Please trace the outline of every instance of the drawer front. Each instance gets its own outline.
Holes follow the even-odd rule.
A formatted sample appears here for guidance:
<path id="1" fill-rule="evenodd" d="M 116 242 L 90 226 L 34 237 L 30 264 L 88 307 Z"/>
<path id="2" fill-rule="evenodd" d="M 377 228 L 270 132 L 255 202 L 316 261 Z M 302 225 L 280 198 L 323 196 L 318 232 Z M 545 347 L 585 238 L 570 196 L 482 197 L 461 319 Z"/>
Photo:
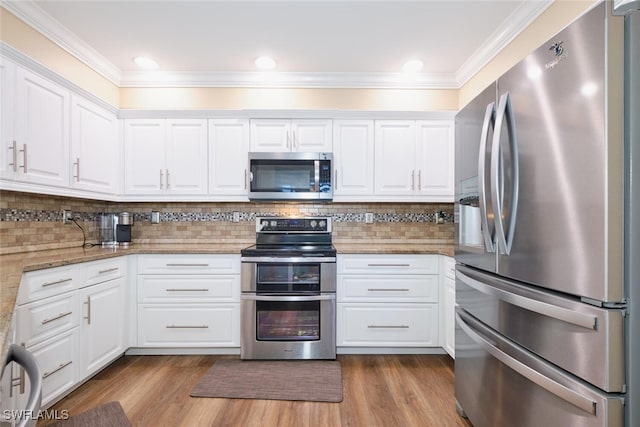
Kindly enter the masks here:
<path id="1" fill-rule="evenodd" d="M 139 324 L 138 343 L 139 347 L 240 347 L 240 304 L 185 305 L 155 305 L 145 304 L 138 307 Z"/>
<path id="2" fill-rule="evenodd" d="M 391 274 L 395 275 L 402 274 L 438 274 L 438 255 L 339 255 L 337 258 L 337 268 L 338 274 Z"/>
<path id="3" fill-rule="evenodd" d="M 140 255 L 138 258 L 138 274 L 240 274 L 240 255 L 225 254 L 219 255 L 198 254 L 190 255 Z"/>
<path id="4" fill-rule="evenodd" d="M 379 346 L 400 347 L 425 347 L 438 346 L 438 304 L 337 304 L 337 346 L 368 346 L 375 347 Z"/>
<path id="5" fill-rule="evenodd" d="M 126 257 L 119 257 L 117 258 L 111 258 L 103 260 L 88 262 L 81 265 L 85 268 L 86 280 L 83 286 L 93 285 L 124 276 L 126 273 Z"/>
<path id="6" fill-rule="evenodd" d="M 385 275 L 367 276 L 353 275 L 338 275 L 337 302 L 438 302 L 438 275 L 431 275 L 391 276 Z"/>
<path id="7" fill-rule="evenodd" d="M 443 262 L 443 275 L 450 278 L 455 280 L 455 259 L 450 257 L 442 256 Z"/>
<path id="8" fill-rule="evenodd" d="M 42 403 L 43 407 L 69 389 L 74 386 L 79 377 L 78 373 L 79 369 L 78 357 L 79 351 L 79 327 L 71 330 L 42 343 L 27 349 L 33 354 L 38 362 L 43 376 Z"/>
<path id="9" fill-rule="evenodd" d="M 82 281 L 82 271 L 77 265 L 73 265 L 29 272 L 23 274 L 18 295 L 18 304 L 23 304 L 77 289 Z"/>
<path id="10" fill-rule="evenodd" d="M 184 302 L 240 302 L 240 275 L 218 275 L 212 276 L 188 275 L 184 276 L 172 275 L 139 275 L 138 280 L 138 302 L 163 302 L 167 303 Z"/>
<path id="11" fill-rule="evenodd" d="M 73 292 L 20 306 L 17 308 L 18 336 L 18 342 L 23 343 L 28 347 L 52 337 L 59 333 L 73 328 L 79 326 L 81 318 L 81 306 L 79 297 L 77 293 Z"/>

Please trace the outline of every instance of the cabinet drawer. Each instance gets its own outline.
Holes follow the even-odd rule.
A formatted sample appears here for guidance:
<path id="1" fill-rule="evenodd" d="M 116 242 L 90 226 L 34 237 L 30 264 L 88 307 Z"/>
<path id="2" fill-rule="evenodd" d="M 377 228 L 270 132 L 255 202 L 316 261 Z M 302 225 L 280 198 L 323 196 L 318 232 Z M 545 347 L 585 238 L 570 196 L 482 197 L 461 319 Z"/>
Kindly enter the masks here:
<path id="1" fill-rule="evenodd" d="M 174 275 L 139 275 L 138 280 L 138 302 L 202 302 L 206 301 L 215 302 L 240 302 L 240 275 L 188 275 L 184 276 Z"/>
<path id="2" fill-rule="evenodd" d="M 27 349 L 32 353 L 38 362 L 43 376 L 42 399 L 42 406 L 44 407 L 50 402 L 72 387 L 78 379 L 79 365 L 78 361 L 79 347 L 79 328 L 75 328 L 71 330 L 42 343 Z"/>
<path id="3" fill-rule="evenodd" d="M 402 274 L 438 274 L 438 256 L 434 255 L 339 255 L 337 259 L 337 272 L 344 274 L 391 274 L 395 275 Z"/>
<path id="4" fill-rule="evenodd" d="M 22 304 L 40 299 L 57 295 L 76 289 L 80 286 L 82 279 L 81 269 L 76 266 L 66 266 L 34 271 L 23 274 L 20 286 L 17 300 L 18 304 Z"/>
<path id="5" fill-rule="evenodd" d="M 85 283 L 81 286 L 88 286 L 107 281 L 113 279 L 121 277 L 126 274 L 126 257 L 119 257 L 117 258 L 112 258 L 96 261 L 89 262 L 82 264 L 85 269 L 86 278 Z"/>
<path id="6" fill-rule="evenodd" d="M 18 336 L 18 342 L 23 343 L 28 347 L 54 336 L 63 331 L 79 326 L 81 314 L 80 311 L 81 304 L 77 293 L 73 292 L 20 306 L 17 308 Z"/>
<path id="7" fill-rule="evenodd" d="M 418 275 L 396 276 L 380 275 L 372 276 L 350 275 L 339 275 L 337 285 L 337 302 L 438 302 L 438 275 Z"/>
<path id="8" fill-rule="evenodd" d="M 456 263 L 454 258 L 444 256 L 442 257 L 443 263 L 443 275 L 450 278 L 455 280 L 455 265 Z"/>
<path id="9" fill-rule="evenodd" d="M 438 304 L 337 304 L 337 346 L 362 346 L 421 347 L 438 346 Z"/>
<path id="10" fill-rule="evenodd" d="M 240 255 L 199 255 L 201 254 L 189 255 L 142 255 L 138 257 L 138 274 L 239 274 L 240 270 Z"/>
<path id="11" fill-rule="evenodd" d="M 153 305 L 149 304 L 139 305 L 138 310 L 139 323 L 138 342 L 139 347 L 238 347 L 240 343 L 240 304 L 235 304 L 164 305 Z"/>

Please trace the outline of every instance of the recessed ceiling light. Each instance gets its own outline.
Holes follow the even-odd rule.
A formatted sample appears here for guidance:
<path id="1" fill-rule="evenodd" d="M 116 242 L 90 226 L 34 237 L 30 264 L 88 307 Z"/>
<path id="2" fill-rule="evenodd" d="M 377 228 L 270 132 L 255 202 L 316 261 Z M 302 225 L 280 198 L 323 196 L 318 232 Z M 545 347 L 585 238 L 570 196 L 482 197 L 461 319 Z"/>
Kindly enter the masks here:
<path id="1" fill-rule="evenodd" d="M 139 67 L 148 70 L 153 70 L 158 68 L 158 63 L 152 59 L 147 57 L 139 56 L 140 57 L 135 57 L 133 60 Z"/>
<path id="2" fill-rule="evenodd" d="M 417 72 L 422 69 L 424 63 L 420 60 L 409 60 L 403 65 L 402 70 L 403 72 L 408 73 L 413 73 Z"/>
<path id="3" fill-rule="evenodd" d="M 274 59 L 270 57 L 264 56 L 262 56 L 257 58 L 254 62 L 257 68 L 263 70 L 270 70 L 275 68 L 276 67 L 276 63 Z"/>

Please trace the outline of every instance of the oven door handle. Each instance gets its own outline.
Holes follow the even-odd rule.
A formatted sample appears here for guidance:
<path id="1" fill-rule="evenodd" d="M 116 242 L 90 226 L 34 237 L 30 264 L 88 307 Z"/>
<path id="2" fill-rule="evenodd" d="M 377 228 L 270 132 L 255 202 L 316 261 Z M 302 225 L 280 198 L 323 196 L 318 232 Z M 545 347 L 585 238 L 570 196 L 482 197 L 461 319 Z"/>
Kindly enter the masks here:
<path id="1" fill-rule="evenodd" d="M 276 263 L 280 264 L 285 263 L 336 263 L 336 257 L 242 257 L 240 262 L 249 263 Z"/>
<path id="2" fill-rule="evenodd" d="M 310 296 L 294 296 L 286 295 L 288 296 L 276 295 L 247 295 L 243 294 L 241 297 L 242 300 L 265 301 L 292 302 L 305 302 L 312 301 L 335 300 L 336 297 L 335 294 L 326 294 Z"/>

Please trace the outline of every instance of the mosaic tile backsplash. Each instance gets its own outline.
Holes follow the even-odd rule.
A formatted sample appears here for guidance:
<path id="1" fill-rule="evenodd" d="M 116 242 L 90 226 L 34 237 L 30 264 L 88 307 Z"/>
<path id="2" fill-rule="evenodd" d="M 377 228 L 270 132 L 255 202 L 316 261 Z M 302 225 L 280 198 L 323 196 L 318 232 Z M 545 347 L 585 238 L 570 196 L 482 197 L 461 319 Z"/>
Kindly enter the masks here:
<path id="1" fill-rule="evenodd" d="M 315 215 L 332 217 L 334 225 L 333 238 L 336 242 L 361 241 L 365 240 L 374 244 L 378 241 L 395 242 L 410 240 L 416 242 L 449 243 L 453 241 L 453 204 L 412 203 L 330 203 L 326 204 L 256 203 L 164 203 L 117 203 L 4 191 L 0 191 L 0 253 L 9 253 L 77 246 L 81 245 L 84 237 L 89 242 L 98 242 L 97 230 L 99 215 L 104 212 L 132 212 L 134 217 L 132 236 L 133 243 L 212 243 L 255 242 L 255 216 Z M 67 225 L 62 223 L 62 210 L 71 210 L 76 223 Z M 152 210 L 160 212 L 160 224 L 152 224 L 150 220 Z M 365 213 L 373 213 L 373 223 L 365 223 Z M 239 222 L 233 222 L 235 212 Z"/>

